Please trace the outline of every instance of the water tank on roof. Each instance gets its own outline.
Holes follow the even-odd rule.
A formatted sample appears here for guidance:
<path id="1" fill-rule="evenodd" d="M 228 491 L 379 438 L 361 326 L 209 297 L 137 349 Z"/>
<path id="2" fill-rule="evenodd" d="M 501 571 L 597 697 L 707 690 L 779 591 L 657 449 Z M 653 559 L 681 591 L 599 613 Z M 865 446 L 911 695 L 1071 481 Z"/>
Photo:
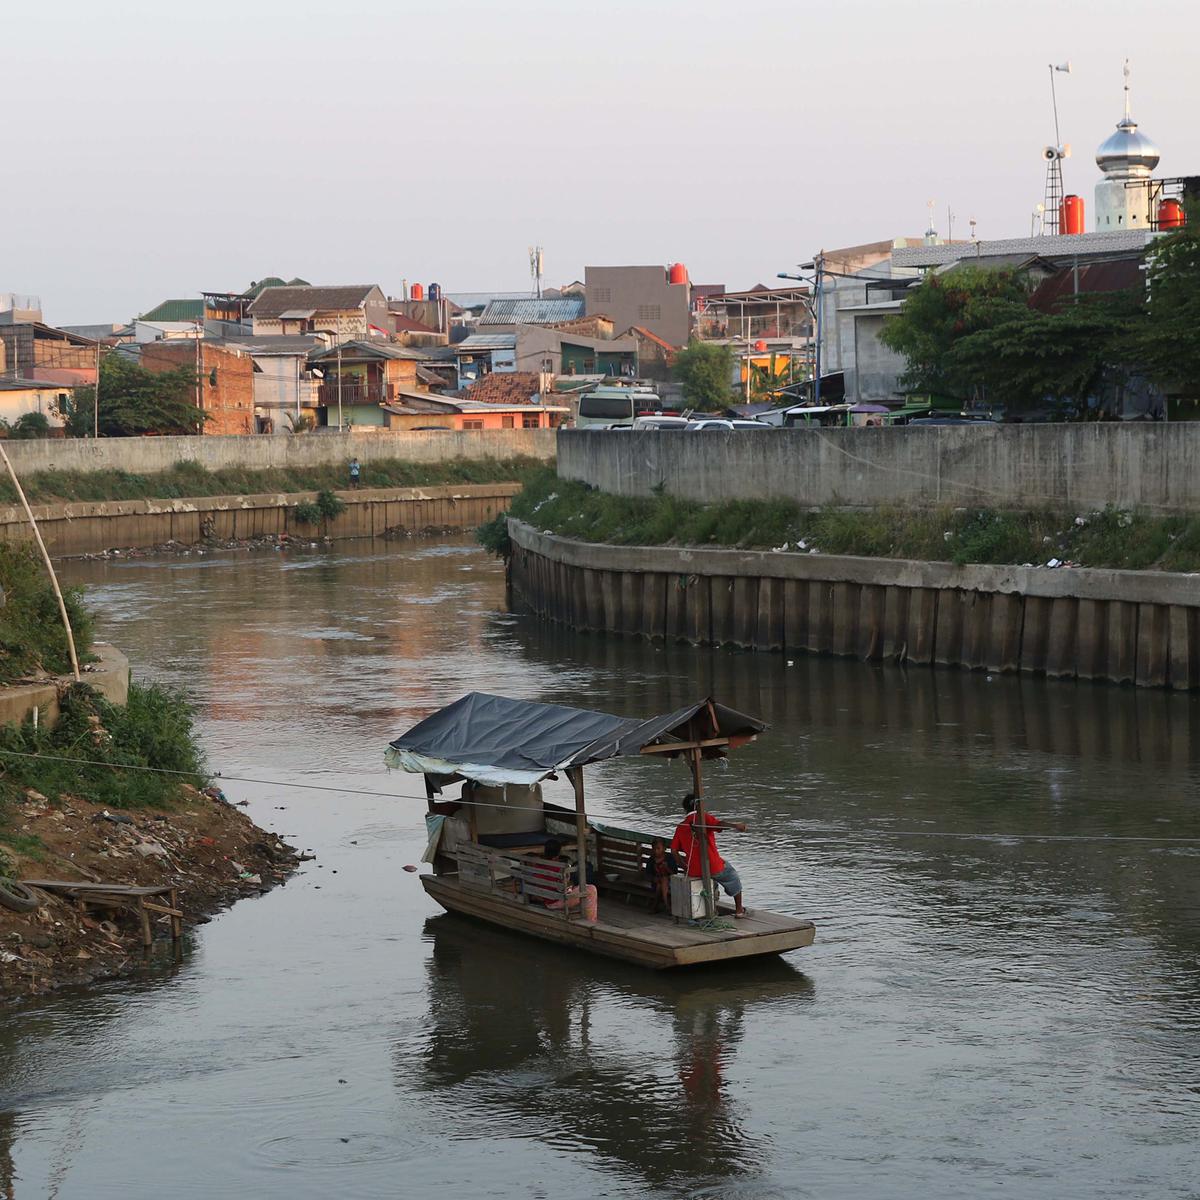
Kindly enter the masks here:
<path id="1" fill-rule="evenodd" d="M 761 353 L 767 351 L 767 341 L 759 339 L 755 342 L 753 347 L 756 352 Z"/>
<path id="2" fill-rule="evenodd" d="M 1172 198 L 1162 199 L 1158 207 L 1157 222 L 1159 230 L 1179 228 L 1186 223 L 1186 215 L 1183 205 L 1178 199 Z"/>
<path id="3" fill-rule="evenodd" d="M 669 270 L 669 283 L 673 285 L 688 283 L 688 275 L 686 267 L 681 263 L 673 263 Z"/>
<path id="4" fill-rule="evenodd" d="M 411 288 L 410 297 L 412 301 L 420 301 L 424 300 L 424 289 L 422 284 L 418 283 L 414 283 Z"/>
<path id="5" fill-rule="evenodd" d="M 1069 194 L 1062 199 L 1060 214 L 1060 232 L 1069 235 L 1078 235 L 1085 233 L 1085 204 L 1083 198 L 1077 195 Z"/>
<path id="6" fill-rule="evenodd" d="M 436 302 L 441 299 L 442 291 L 439 283 L 434 282 L 430 284 L 428 289 L 430 301 Z"/>

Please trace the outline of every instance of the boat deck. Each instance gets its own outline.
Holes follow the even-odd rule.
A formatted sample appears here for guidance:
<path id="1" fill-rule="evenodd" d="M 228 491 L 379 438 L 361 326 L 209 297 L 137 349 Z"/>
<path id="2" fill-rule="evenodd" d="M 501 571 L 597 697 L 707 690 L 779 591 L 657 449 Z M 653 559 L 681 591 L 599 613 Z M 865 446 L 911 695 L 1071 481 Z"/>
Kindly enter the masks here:
<path id="1" fill-rule="evenodd" d="M 752 909 L 748 917 L 736 921 L 731 913 L 719 912 L 714 929 L 679 923 L 666 914 L 655 914 L 601 894 L 598 920 L 594 925 L 522 902 L 515 897 L 461 881 L 455 875 L 421 876 L 426 892 L 447 910 L 483 919 L 502 927 L 657 969 L 782 953 L 812 944 L 816 932 L 812 922 L 760 909 Z"/>

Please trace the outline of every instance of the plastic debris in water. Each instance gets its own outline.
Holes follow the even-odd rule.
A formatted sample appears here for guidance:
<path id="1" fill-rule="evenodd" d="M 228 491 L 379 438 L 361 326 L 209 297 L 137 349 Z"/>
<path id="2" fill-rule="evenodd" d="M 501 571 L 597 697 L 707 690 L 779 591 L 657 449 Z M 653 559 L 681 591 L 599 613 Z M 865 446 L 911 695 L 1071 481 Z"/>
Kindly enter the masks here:
<path id="1" fill-rule="evenodd" d="M 419 868 L 415 865 L 411 864 L 406 864 L 403 866 L 403 870 L 410 873 L 414 873 L 418 871 Z"/>

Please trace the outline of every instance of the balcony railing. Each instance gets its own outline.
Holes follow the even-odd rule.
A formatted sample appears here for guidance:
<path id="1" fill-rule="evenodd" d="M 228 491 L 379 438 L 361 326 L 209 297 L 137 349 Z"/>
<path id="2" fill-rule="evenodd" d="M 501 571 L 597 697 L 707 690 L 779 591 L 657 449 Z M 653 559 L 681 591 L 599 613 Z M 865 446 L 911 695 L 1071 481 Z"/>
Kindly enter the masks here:
<path id="1" fill-rule="evenodd" d="M 358 405 L 385 403 L 388 399 L 386 387 L 380 384 L 373 383 L 343 382 L 340 391 L 340 400 L 343 405 L 353 404 Z M 339 402 L 339 389 L 336 381 L 322 382 L 319 388 L 319 403 L 326 406 L 335 405 Z"/>

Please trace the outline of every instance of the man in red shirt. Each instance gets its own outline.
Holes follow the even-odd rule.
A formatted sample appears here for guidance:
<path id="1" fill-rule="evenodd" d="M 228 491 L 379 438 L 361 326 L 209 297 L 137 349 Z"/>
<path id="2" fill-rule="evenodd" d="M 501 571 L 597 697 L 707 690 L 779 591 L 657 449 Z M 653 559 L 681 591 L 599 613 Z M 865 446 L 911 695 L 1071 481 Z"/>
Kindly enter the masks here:
<path id="1" fill-rule="evenodd" d="M 748 826 L 739 822 L 721 822 L 713 813 L 705 813 L 704 826 L 707 836 L 708 863 L 712 882 L 720 885 L 735 902 L 735 917 L 742 918 L 746 915 L 743 902 L 743 888 L 737 872 L 731 864 L 722 859 L 717 849 L 715 830 L 730 828 L 744 833 Z M 687 876 L 694 878 L 702 878 L 701 848 L 694 836 L 696 797 L 691 792 L 682 800 L 686 816 L 676 829 L 671 844 L 671 852 L 682 858 Z"/>

